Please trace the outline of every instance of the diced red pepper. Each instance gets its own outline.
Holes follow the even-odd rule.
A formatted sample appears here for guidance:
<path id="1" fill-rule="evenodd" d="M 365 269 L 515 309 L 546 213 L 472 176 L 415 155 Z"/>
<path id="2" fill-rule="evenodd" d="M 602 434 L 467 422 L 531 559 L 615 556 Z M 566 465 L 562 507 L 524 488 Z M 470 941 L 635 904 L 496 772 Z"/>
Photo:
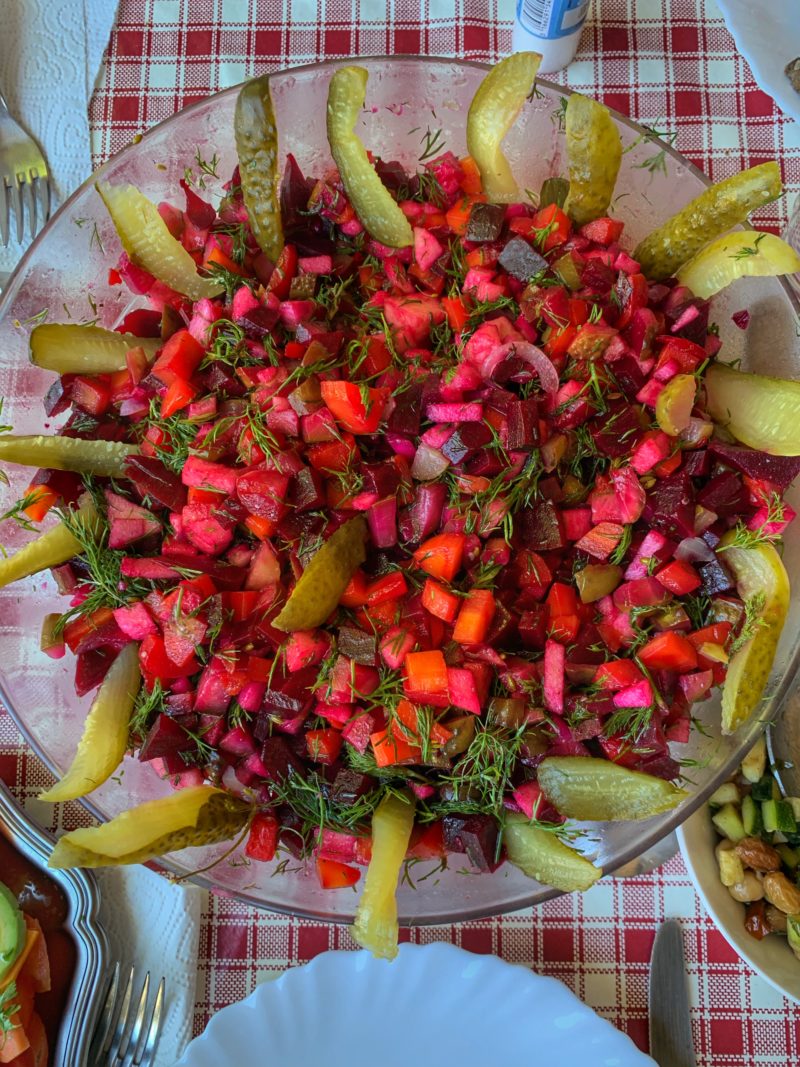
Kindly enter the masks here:
<path id="1" fill-rule="evenodd" d="M 674 594 L 680 596 L 688 594 L 699 588 L 702 584 L 702 580 L 690 563 L 679 560 L 674 560 L 655 572 L 655 578 L 668 590 Z"/>
<path id="2" fill-rule="evenodd" d="M 671 337 L 658 337 L 659 341 L 667 341 L 659 352 L 656 369 L 660 369 L 671 360 L 676 361 L 680 366 L 683 373 L 693 373 L 706 358 L 705 348 L 685 338 Z"/>
<path id="3" fill-rule="evenodd" d="M 461 297 L 444 297 L 441 302 L 445 310 L 448 322 L 452 330 L 456 333 L 462 332 L 469 316 L 469 312 Z"/>
<path id="4" fill-rule="evenodd" d="M 249 834 L 245 849 L 246 856 L 257 861 L 268 862 L 274 859 L 277 850 L 279 834 L 279 824 L 275 815 L 271 812 L 256 812 L 252 820 Z"/>
<path id="5" fill-rule="evenodd" d="M 629 324 L 634 314 L 638 309 L 646 306 L 648 302 L 649 288 L 647 278 L 642 273 L 636 273 L 629 275 L 621 275 L 620 279 L 626 283 L 623 290 L 623 301 L 622 310 L 617 323 L 618 328 L 622 329 Z M 618 292 L 620 292 L 620 287 L 618 283 Z"/>
<path id="6" fill-rule="evenodd" d="M 563 615 L 551 616 L 547 632 L 555 640 L 563 644 L 568 644 L 575 640 L 580 629 L 581 621 L 577 614 L 567 614 Z"/>
<path id="7" fill-rule="evenodd" d="M 139 651 L 140 663 L 143 671 L 162 681 L 168 681 L 176 678 L 189 676 L 197 672 L 200 666 L 195 656 L 191 656 L 183 666 L 179 667 L 167 656 L 163 638 L 158 635 L 148 635 L 141 643 Z"/>
<path id="8" fill-rule="evenodd" d="M 550 589 L 545 602 L 550 616 L 570 615 L 576 613 L 578 609 L 578 598 L 574 588 L 562 582 L 554 582 Z"/>
<path id="9" fill-rule="evenodd" d="M 290 244 L 285 244 L 282 250 L 269 281 L 267 288 L 281 300 L 287 299 L 290 294 L 291 282 L 297 272 L 298 256 L 296 248 Z"/>
<path id="10" fill-rule="evenodd" d="M 405 728 L 418 737 L 420 732 L 419 712 L 417 706 L 406 700 L 400 700 L 396 706 L 395 715 Z M 439 722 L 432 722 L 430 729 L 429 738 L 435 745 L 443 745 L 453 736 L 453 732 Z"/>
<path id="11" fill-rule="evenodd" d="M 177 379 L 188 380 L 195 373 L 205 354 L 204 349 L 186 328 L 177 331 L 167 340 L 152 368 L 151 373 L 168 386 Z"/>
<path id="12" fill-rule="evenodd" d="M 168 387 L 167 391 L 162 399 L 160 413 L 162 418 L 167 418 L 187 406 L 196 396 L 197 391 L 190 383 L 179 378 L 175 378 Z"/>
<path id="13" fill-rule="evenodd" d="M 367 592 L 369 584 L 366 576 L 361 569 L 357 569 L 353 575 L 341 596 L 339 603 L 344 607 L 351 608 L 359 608 L 364 606 L 367 602 Z"/>
<path id="14" fill-rule="evenodd" d="M 207 268 L 215 266 L 219 267 L 228 272 L 242 277 L 246 277 L 246 273 L 243 269 L 242 266 L 226 254 L 220 246 L 215 244 L 210 251 L 204 262 L 204 267 Z"/>
<path id="15" fill-rule="evenodd" d="M 323 381 L 320 386 L 323 401 L 341 426 L 347 431 L 354 434 L 374 434 L 377 430 L 382 418 L 390 392 L 389 388 L 379 387 L 359 386 L 349 381 Z"/>
<path id="16" fill-rule="evenodd" d="M 644 676 L 639 668 L 631 659 L 620 659 L 612 660 L 600 665 L 594 675 L 593 681 L 604 689 L 615 690 L 623 689 L 642 681 Z"/>
<path id="17" fill-rule="evenodd" d="M 223 609 L 231 613 L 232 622 L 241 622 L 250 617 L 255 611 L 262 596 L 261 590 L 242 590 L 240 591 L 227 591 L 220 594 L 221 602 Z"/>
<path id="18" fill-rule="evenodd" d="M 482 193 L 463 196 L 447 211 L 446 216 L 447 225 L 453 233 L 462 236 L 466 232 L 473 204 L 477 202 L 485 202 L 486 198 Z"/>
<path id="19" fill-rule="evenodd" d="M 408 591 L 408 586 L 405 576 L 399 571 L 395 571 L 377 579 L 368 586 L 366 596 L 366 603 L 370 609 L 374 606 L 403 597 Z"/>
<path id="20" fill-rule="evenodd" d="M 308 754 L 310 759 L 316 762 L 328 765 L 332 765 L 338 757 L 343 743 L 341 734 L 338 730 L 331 728 L 308 730 L 305 736 Z"/>
<path id="21" fill-rule="evenodd" d="M 260 540 L 265 540 L 273 536 L 277 529 L 277 523 L 270 519 L 259 516 L 248 516 L 244 521 L 244 525 Z"/>
<path id="22" fill-rule="evenodd" d="M 461 567 L 465 539 L 465 535 L 454 533 L 443 533 L 430 538 L 418 547 L 413 554 L 413 558 L 416 565 L 432 577 L 452 581 Z"/>
<path id="23" fill-rule="evenodd" d="M 509 229 L 524 236 L 537 238 L 537 242 L 545 252 L 565 242 L 571 234 L 571 223 L 568 217 L 556 204 L 550 204 L 536 212 L 533 218 L 521 217 L 510 220 Z"/>
<path id="24" fill-rule="evenodd" d="M 444 858 L 446 851 L 444 841 L 443 824 L 440 819 L 426 826 L 415 826 L 406 855 L 408 859 L 417 859 L 424 860 Z"/>
<path id="25" fill-rule="evenodd" d="M 491 591 L 487 589 L 473 589 L 464 600 L 453 631 L 453 640 L 460 644 L 479 644 L 484 641 L 492 621 L 495 611 L 495 600 Z"/>
<path id="26" fill-rule="evenodd" d="M 728 640 L 732 632 L 733 627 L 731 623 L 727 622 L 718 622 L 702 628 L 692 633 L 686 635 L 687 639 L 698 649 L 704 644 L 716 644 L 724 647 Z"/>
<path id="27" fill-rule="evenodd" d="M 638 659 L 650 670 L 670 670 L 682 673 L 694 669 L 698 663 L 696 651 L 692 643 L 678 633 L 671 631 L 666 631 L 653 638 L 639 650 Z"/>
<path id="28" fill-rule="evenodd" d="M 338 861 L 317 857 L 316 862 L 317 872 L 320 885 L 323 889 L 337 889 L 354 886 L 359 880 L 361 873 L 359 869 Z"/>
<path id="29" fill-rule="evenodd" d="M 444 587 L 441 583 L 429 578 L 424 585 L 422 596 L 422 604 L 428 612 L 447 623 L 451 623 L 455 620 L 460 601 L 459 597 Z"/>
<path id="30" fill-rule="evenodd" d="M 339 440 L 311 444 L 308 448 L 307 456 L 310 464 L 317 470 L 324 472 L 341 472 L 348 468 L 357 452 L 357 447 L 354 437 L 348 433 L 344 433 Z"/>

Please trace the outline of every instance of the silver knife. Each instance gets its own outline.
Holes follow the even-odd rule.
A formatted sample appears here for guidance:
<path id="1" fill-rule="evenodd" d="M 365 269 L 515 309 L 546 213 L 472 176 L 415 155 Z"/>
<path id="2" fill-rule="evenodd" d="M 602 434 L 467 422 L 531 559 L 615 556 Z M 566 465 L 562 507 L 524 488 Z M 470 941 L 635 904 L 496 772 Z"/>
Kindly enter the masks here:
<path id="1" fill-rule="evenodd" d="M 690 1018 L 682 931 L 679 923 L 669 919 L 658 929 L 652 953 L 649 982 L 649 1022 L 650 1054 L 660 1067 L 696 1067 L 696 1063 Z"/>
<path id="2" fill-rule="evenodd" d="M 12 274 L 0 271 L 0 292 L 4 289 Z"/>

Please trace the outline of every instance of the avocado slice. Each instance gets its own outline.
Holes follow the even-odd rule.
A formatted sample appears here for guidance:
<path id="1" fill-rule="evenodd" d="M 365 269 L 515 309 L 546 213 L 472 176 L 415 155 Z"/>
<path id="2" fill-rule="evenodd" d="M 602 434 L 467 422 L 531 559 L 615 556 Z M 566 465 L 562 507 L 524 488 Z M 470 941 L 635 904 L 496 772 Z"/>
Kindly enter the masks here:
<path id="1" fill-rule="evenodd" d="M 0 982 L 5 977 L 6 973 L 10 970 L 23 948 L 26 938 L 26 926 L 15 896 L 4 884 L 0 883 Z"/>

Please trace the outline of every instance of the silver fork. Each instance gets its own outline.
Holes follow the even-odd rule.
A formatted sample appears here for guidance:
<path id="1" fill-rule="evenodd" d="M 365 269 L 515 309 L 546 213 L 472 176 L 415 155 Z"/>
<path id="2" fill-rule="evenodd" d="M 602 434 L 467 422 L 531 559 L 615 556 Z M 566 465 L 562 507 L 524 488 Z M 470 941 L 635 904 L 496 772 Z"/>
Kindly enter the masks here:
<path id="1" fill-rule="evenodd" d="M 38 145 L 19 125 L 10 114 L 5 100 L 0 92 L 0 241 L 5 246 L 9 243 L 10 216 L 12 209 L 16 219 L 17 242 L 22 243 L 26 212 L 28 216 L 30 236 L 34 236 L 37 230 L 37 202 L 41 201 L 42 221 L 46 221 L 50 216 L 51 198 L 50 177 L 46 161 Z"/>
<path id="2" fill-rule="evenodd" d="M 121 994 L 120 966 L 118 962 L 114 969 L 111 982 L 91 1046 L 88 1061 L 90 1067 L 149 1067 L 153 1062 L 163 1022 L 165 979 L 161 977 L 154 1000 L 149 1004 L 150 972 L 146 973 L 138 999 L 134 999 L 135 969 L 131 967 Z"/>

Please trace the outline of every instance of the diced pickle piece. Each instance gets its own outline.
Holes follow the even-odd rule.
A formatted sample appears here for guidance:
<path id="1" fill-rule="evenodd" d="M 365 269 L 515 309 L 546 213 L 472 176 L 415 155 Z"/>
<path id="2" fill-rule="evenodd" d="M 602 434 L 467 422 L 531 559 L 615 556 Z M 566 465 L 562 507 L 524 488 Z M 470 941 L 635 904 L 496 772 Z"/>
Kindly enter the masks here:
<path id="1" fill-rule="evenodd" d="M 672 276 L 710 241 L 743 222 L 751 212 L 777 198 L 781 193 L 780 169 L 776 162 L 767 162 L 735 175 L 711 186 L 639 244 L 633 254 L 650 280 L 660 280 Z"/>
<path id="2" fill-rule="evenodd" d="M 60 523 L 24 546 L 11 556 L 0 558 L 0 588 L 20 579 L 66 562 L 82 551 L 82 546 L 64 523 Z M 97 516 L 87 494 L 86 498 L 81 504 L 80 512 L 89 523 L 96 521 Z"/>
<path id="3" fill-rule="evenodd" d="M 704 380 L 707 410 L 711 417 L 738 440 L 752 448 L 775 455 L 786 456 L 800 456 L 800 382 L 742 372 L 718 362 L 708 368 Z"/>
<path id="4" fill-rule="evenodd" d="M 288 632 L 312 629 L 322 624 L 334 609 L 354 573 L 366 556 L 365 545 L 367 526 L 363 517 L 357 516 L 344 524 L 322 545 L 309 562 L 283 608 L 273 623 L 276 628 Z"/>
<path id="5" fill-rule="evenodd" d="M 107 330 L 96 326 L 72 324 L 54 324 L 46 323 L 35 327 L 30 336 L 31 361 L 37 366 L 54 371 L 61 375 L 70 373 L 91 375 L 118 371 L 126 368 L 126 352 L 140 346 L 151 360 L 162 343 L 160 339 L 140 338 L 130 334 Z"/>
<path id="6" fill-rule="evenodd" d="M 177 292 L 195 300 L 217 296 L 224 290 L 222 284 L 201 276 L 197 272 L 195 261 L 178 240 L 173 237 L 155 205 L 134 186 L 97 183 L 96 187 L 111 217 L 123 247 L 132 261 Z"/>
<path id="7" fill-rule="evenodd" d="M 513 124 L 532 89 L 542 56 L 534 52 L 518 52 L 507 57 L 490 70 L 476 92 L 470 105 L 467 122 L 467 147 L 480 172 L 483 189 L 490 202 L 512 202 L 519 198 L 518 185 L 500 145 Z"/>
<path id="8" fill-rule="evenodd" d="M 96 474 L 100 476 L 124 476 L 125 459 L 139 451 L 137 446 L 102 440 L 90 440 L 57 436 L 20 436 L 5 434 L 0 436 L 0 462 L 8 462 L 21 465 Z"/>
<path id="9" fill-rule="evenodd" d="M 747 230 L 724 235 L 708 245 L 680 268 L 677 275 L 678 281 L 692 290 L 695 296 L 706 299 L 721 291 L 736 279 L 746 276 L 778 276 L 800 272 L 800 257 L 792 247 L 776 235 L 770 233 Z"/>
<path id="10" fill-rule="evenodd" d="M 623 573 L 623 567 L 611 564 L 589 564 L 576 573 L 575 578 L 576 583 L 582 603 L 593 603 L 612 593 L 622 581 Z"/>
<path id="11" fill-rule="evenodd" d="M 371 236 L 384 245 L 397 248 L 412 245 L 413 233 L 407 218 L 379 177 L 354 129 L 365 100 L 368 71 L 359 67 L 345 67 L 335 71 L 330 83 L 327 105 L 327 132 L 329 144 L 347 195 L 359 219 Z"/>
<path id="12" fill-rule="evenodd" d="M 506 813 L 503 839 L 510 862 L 521 869 L 527 876 L 564 892 L 586 891 L 602 876 L 602 869 L 596 866 L 578 852 L 565 844 L 553 833 L 536 826 L 520 813 Z"/>
<path id="13" fill-rule="evenodd" d="M 123 759 L 128 744 L 129 722 L 141 680 L 137 643 L 132 643 L 122 649 L 106 675 L 88 713 L 74 759 L 64 777 L 40 795 L 40 799 L 51 802 L 60 802 L 77 799 L 90 793 L 113 774 Z"/>
<path id="14" fill-rule="evenodd" d="M 253 232 L 260 247 L 273 261 L 277 260 L 284 244 L 279 200 L 278 133 L 271 96 L 269 75 L 265 75 L 245 83 L 237 99 L 234 121 L 234 130 L 243 196 Z"/>
<path id="15" fill-rule="evenodd" d="M 568 99 L 565 122 L 566 140 L 569 174 L 569 191 L 563 208 L 578 226 L 606 214 L 612 197 L 621 160 L 622 148 L 619 132 L 607 108 L 595 100 L 573 92 Z"/>
<path id="16" fill-rule="evenodd" d="M 729 531 L 722 539 L 718 548 L 735 577 L 739 596 L 750 604 L 757 620 L 752 636 L 729 660 L 722 696 L 722 733 L 730 734 L 750 719 L 757 708 L 769 676 L 780 636 L 788 613 L 790 598 L 790 585 L 785 567 L 775 548 L 770 543 L 761 543 L 752 548 L 741 548 L 733 545 L 735 531 Z"/>
<path id="17" fill-rule="evenodd" d="M 414 823 L 414 803 L 411 797 L 405 800 L 395 794 L 387 794 L 375 809 L 372 819 L 372 853 L 361 898 L 358 905 L 352 930 L 353 938 L 377 958 L 392 959 L 397 956 L 399 931 L 396 892 L 401 868 L 405 857 Z"/>
<path id="18" fill-rule="evenodd" d="M 188 847 L 206 845 L 230 838 L 246 826 L 254 810 L 247 802 L 223 790 L 204 785 L 178 790 L 165 797 L 146 802 L 117 816 L 103 825 L 75 830 L 60 837 L 48 861 L 48 867 L 59 869 L 125 865 L 140 862 Z"/>
<path id="19" fill-rule="evenodd" d="M 669 436 L 676 437 L 689 426 L 696 393 L 697 382 L 694 376 L 689 374 L 678 374 L 668 382 L 657 397 L 655 410 L 656 418 L 660 428 Z"/>
<path id="20" fill-rule="evenodd" d="M 663 779 L 624 767 L 608 760 L 592 757 L 551 756 L 544 759 L 538 769 L 538 780 L 548 799 L 562 814 L 572 818 L 591 821 L 632 820 L 643 819 L 672 809 L 687 795 L 684 790 Z"/>

